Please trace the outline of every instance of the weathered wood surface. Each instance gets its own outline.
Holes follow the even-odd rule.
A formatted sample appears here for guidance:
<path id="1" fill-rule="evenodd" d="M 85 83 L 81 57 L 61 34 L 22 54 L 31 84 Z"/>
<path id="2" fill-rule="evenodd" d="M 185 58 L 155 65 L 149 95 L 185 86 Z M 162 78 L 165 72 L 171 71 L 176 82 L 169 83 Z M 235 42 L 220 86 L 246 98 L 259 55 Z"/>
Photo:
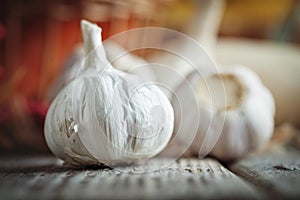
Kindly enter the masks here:
<path id="1" fill-rule="evenodd" d="M 276 136 L 264 151 L 247 157 L 239 161 L 230 167 L 231 170 L 237 174 L 258 187 L 272 199 L 300 199 L 300 149 L 299 151 L 300 143 L 300 132 L 288 126 L 283 126 L 277 130 Z"/>
<path id="2" fill-rule="evenodd" d="M 15 161 L 11 160 L 5 163 L 1 159 L 0 178 L 0 196 L 4 199 L 58 199 L 62 198 L 73 199 L 99 198 L 100 199 L 199 199 L 203 198 L 216 199 L 240 198 L 255 199 L 262 197 L 255 191 L 254 187 L 244 181 L 229 171 L 216 161 L 211 159 L 181 159 L 168 166 L 163 164 L 169 160 L 156 159 L 147 162 L 142 166 L 148 169 L 153 168 L 153 171 L 146 173 L 141 173 L 139 166 L 135 169 L 138 173 L 134 173 L 131 167 L 127 167 L 115 169 L 104 168 L 100 169 L 73 169 L 57 165 L 55 159 L 42 157 L 40 158 Z M 158 167 L 165 166 L 162 168 Z"/>
<path id="3" fill-rule="evenodd" d="M 281 126 L 277 131 L 270 145 L 261 152 L 251 155 L 229 166 L 232 172 L 213 159 L 200 160 L 195 158 L 183 159 L 172 162 L 166 159 L 153 159 L 139 166 L 121 167 L 114 169 L 100 167 L 96 168 L 77 169 L 64 166 L 56 159 L 50 156 L 32 157 L 0 157 L 0 199 L 96 199 L 211 199 L 300 199 L 300 135 L 298 131 L 288 126 Z M 142 173 L 144 169 L 150 170 L 150 172 Z"/>

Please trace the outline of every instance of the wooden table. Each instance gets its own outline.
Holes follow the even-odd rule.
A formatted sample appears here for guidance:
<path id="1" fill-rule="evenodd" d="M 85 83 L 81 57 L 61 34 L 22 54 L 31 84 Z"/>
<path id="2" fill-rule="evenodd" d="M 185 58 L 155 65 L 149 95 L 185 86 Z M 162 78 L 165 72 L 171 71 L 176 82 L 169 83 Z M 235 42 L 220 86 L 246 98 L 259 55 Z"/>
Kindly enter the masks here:
<path id="1" fill-rule="evenodd" d="M 202 159 L 192 158 L 182 158 L 164 167 L 169 160 L 165 158 L 157 158 L 147 161 L 142 165 L 148 169 L 154 169 L 146 173 L 142 173 L 131 166 L 113 169 L 103 167 L 93 168 L 72 168 L 64 166 L 55 158 L 51 156 L 25 156 L 19 157 L 13 156 L 0 158 L 0 199 L 7 199 L 120 199 L 242 199 L 300 199 L 300 165 L 299 134 L 275 139 L 265 150 L 247 157 L 234 163 L 223 165 L 211 158 Z"/>

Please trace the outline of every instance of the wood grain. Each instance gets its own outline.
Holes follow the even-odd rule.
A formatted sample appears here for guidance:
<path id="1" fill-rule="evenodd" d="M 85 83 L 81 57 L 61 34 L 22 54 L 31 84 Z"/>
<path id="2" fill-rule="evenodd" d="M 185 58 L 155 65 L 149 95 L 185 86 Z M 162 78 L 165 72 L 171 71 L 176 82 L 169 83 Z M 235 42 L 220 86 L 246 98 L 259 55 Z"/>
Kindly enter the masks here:
<path id="1" fill-rule="evenodd" d="M 300 150 L 299 146 L 300 136 L 299 131 L 287 126 L 281 126 L 277 131 L 273 140 L 264 151 L 250 156 L 239 161 L 230 167 L 232 171 L 258 187 L 272 199 L 300 199 Z"/>
<path id="2" fill-rule="evenodd" d="M 163 159 L 156 159 L 150 160 L 139 166 L 129 166 L 112 169 L 108 168 L 74 169 L 56 164 L 53 158 L 49 158 L 48 163 L 46 158 L 36 160 L 37 164 L 32 161 L 32 166 L 27 166 L 23 168 L 19 165 L 15 168 L 16 164 L 13 168 L 2 167 L 0 171 L 0 196 L 5 199 L 62 199 L 92 199 L 96 198 L 103 199 L 198 199 L 204 198 L 215 199 L 238 198 L 255 199 L 263 197 L 257 193 L 253 187 L 229 171 L 216 161 L 211 159 L 181 159 L 170 164 L 169 160 Z M 149 172 L 144 173 L 145 169 Z M 39 160 L 43 160 L 42 164 Z"/>

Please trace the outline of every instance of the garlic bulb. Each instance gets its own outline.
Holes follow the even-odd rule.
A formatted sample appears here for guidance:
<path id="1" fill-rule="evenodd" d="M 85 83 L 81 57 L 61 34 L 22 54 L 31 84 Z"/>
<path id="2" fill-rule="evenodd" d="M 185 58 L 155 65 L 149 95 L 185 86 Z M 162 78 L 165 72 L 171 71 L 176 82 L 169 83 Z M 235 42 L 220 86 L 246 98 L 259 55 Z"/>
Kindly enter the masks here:
<path id="1" fill-rule="evenodd" d="M 110 166 L 119 164 L 132 163 L 141 159 L 148 158 L 156 155 L 166 146 L 170 139 L 173 129 L 174 116 L 172 107 L 167 98 L 157 86 L 152 83 L 144 82 L 136 76 L 122 72 L 113 68 L 107 59 L 104 50 L 101 40 L 101 29 L 97 26 L 86 21 L 82 20 L 81 25 L 85 49 L 87 56 L 84 63 L 84 70 L 60 92 L 51 104 L 47 114 L 45 125 L 45 136 L 48 146 L 55 155 L 68 163 L 75 165 L 85 165 L 102 163 Z"/>
<path id="2" fill-rule="evenodd" d="M 269 91 L 261 82 L 257 75 L 248 69 L 243 67 L 235 67 L 235 68 L 224 70 L 219 74 L 213 74 L 206 78 L 205 81 L 196 76 L 192 73 L 188 77 L 196 94 L 197 105 L 188 102 L 184 104 L 182 110 L 188 110 L 194 117 L 187 117 L 181 120 L 182 131 L 187 132 L 194 131 L 189 128 L 195 122 L 195 118 L 199 117 L 199 125 L 197 130 L 197 134 L 190 149 L 194 154 L 198 153 L 200 156 L 205 155 L 211 150 L 211 155 L 221 160 L 230 160 L 238 158 L 250 152 L 258 149 L 269 140 L 273 132 L 275 108 L 273 97 Z M 187 85 L 181 84 L 174 93 L 180 96 L 180 94 L 186 93 Z M 173 101 L 175 113 L 175 124 L 178 124 L 178 107 Z M 184 132 L 181 139 L 185 140 Z M 187 101 L 192 101 L 190 97 Z M 176 126 L 175 130 L 179 129 Z"/>

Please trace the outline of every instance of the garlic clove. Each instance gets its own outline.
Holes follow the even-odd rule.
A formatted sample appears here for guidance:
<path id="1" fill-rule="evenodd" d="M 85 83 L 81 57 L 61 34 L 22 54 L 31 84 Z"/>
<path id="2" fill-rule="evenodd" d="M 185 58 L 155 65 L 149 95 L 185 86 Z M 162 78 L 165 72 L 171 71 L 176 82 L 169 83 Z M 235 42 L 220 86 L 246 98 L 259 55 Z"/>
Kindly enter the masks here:
<path id="1" fill-rule="evenodd" d="M 75 165 L 82 165 L 97 164 L 101 163 L 112 166 L 114 165 L 135 162 L 141 159 L 149 158 L 157 154 L 166 146 L 170 139 L 173 128 L 174 115 L 172 107 L 166 96 L 163 93 L 155 84 L 144 81 L 137 76 L 132 74 L 128 74 L 113 68 L 106 58 L 105 52 L 100 38 L 101 29 L 97 26 L 86 21 L 82 21 L 81 25 L 87 57 L 84 62 L 84 70 L 61 91 L 52 103 L 47 114 L 45 126 L 45 135 L 48 146 L 54 154 L 69 163 Z"/>

